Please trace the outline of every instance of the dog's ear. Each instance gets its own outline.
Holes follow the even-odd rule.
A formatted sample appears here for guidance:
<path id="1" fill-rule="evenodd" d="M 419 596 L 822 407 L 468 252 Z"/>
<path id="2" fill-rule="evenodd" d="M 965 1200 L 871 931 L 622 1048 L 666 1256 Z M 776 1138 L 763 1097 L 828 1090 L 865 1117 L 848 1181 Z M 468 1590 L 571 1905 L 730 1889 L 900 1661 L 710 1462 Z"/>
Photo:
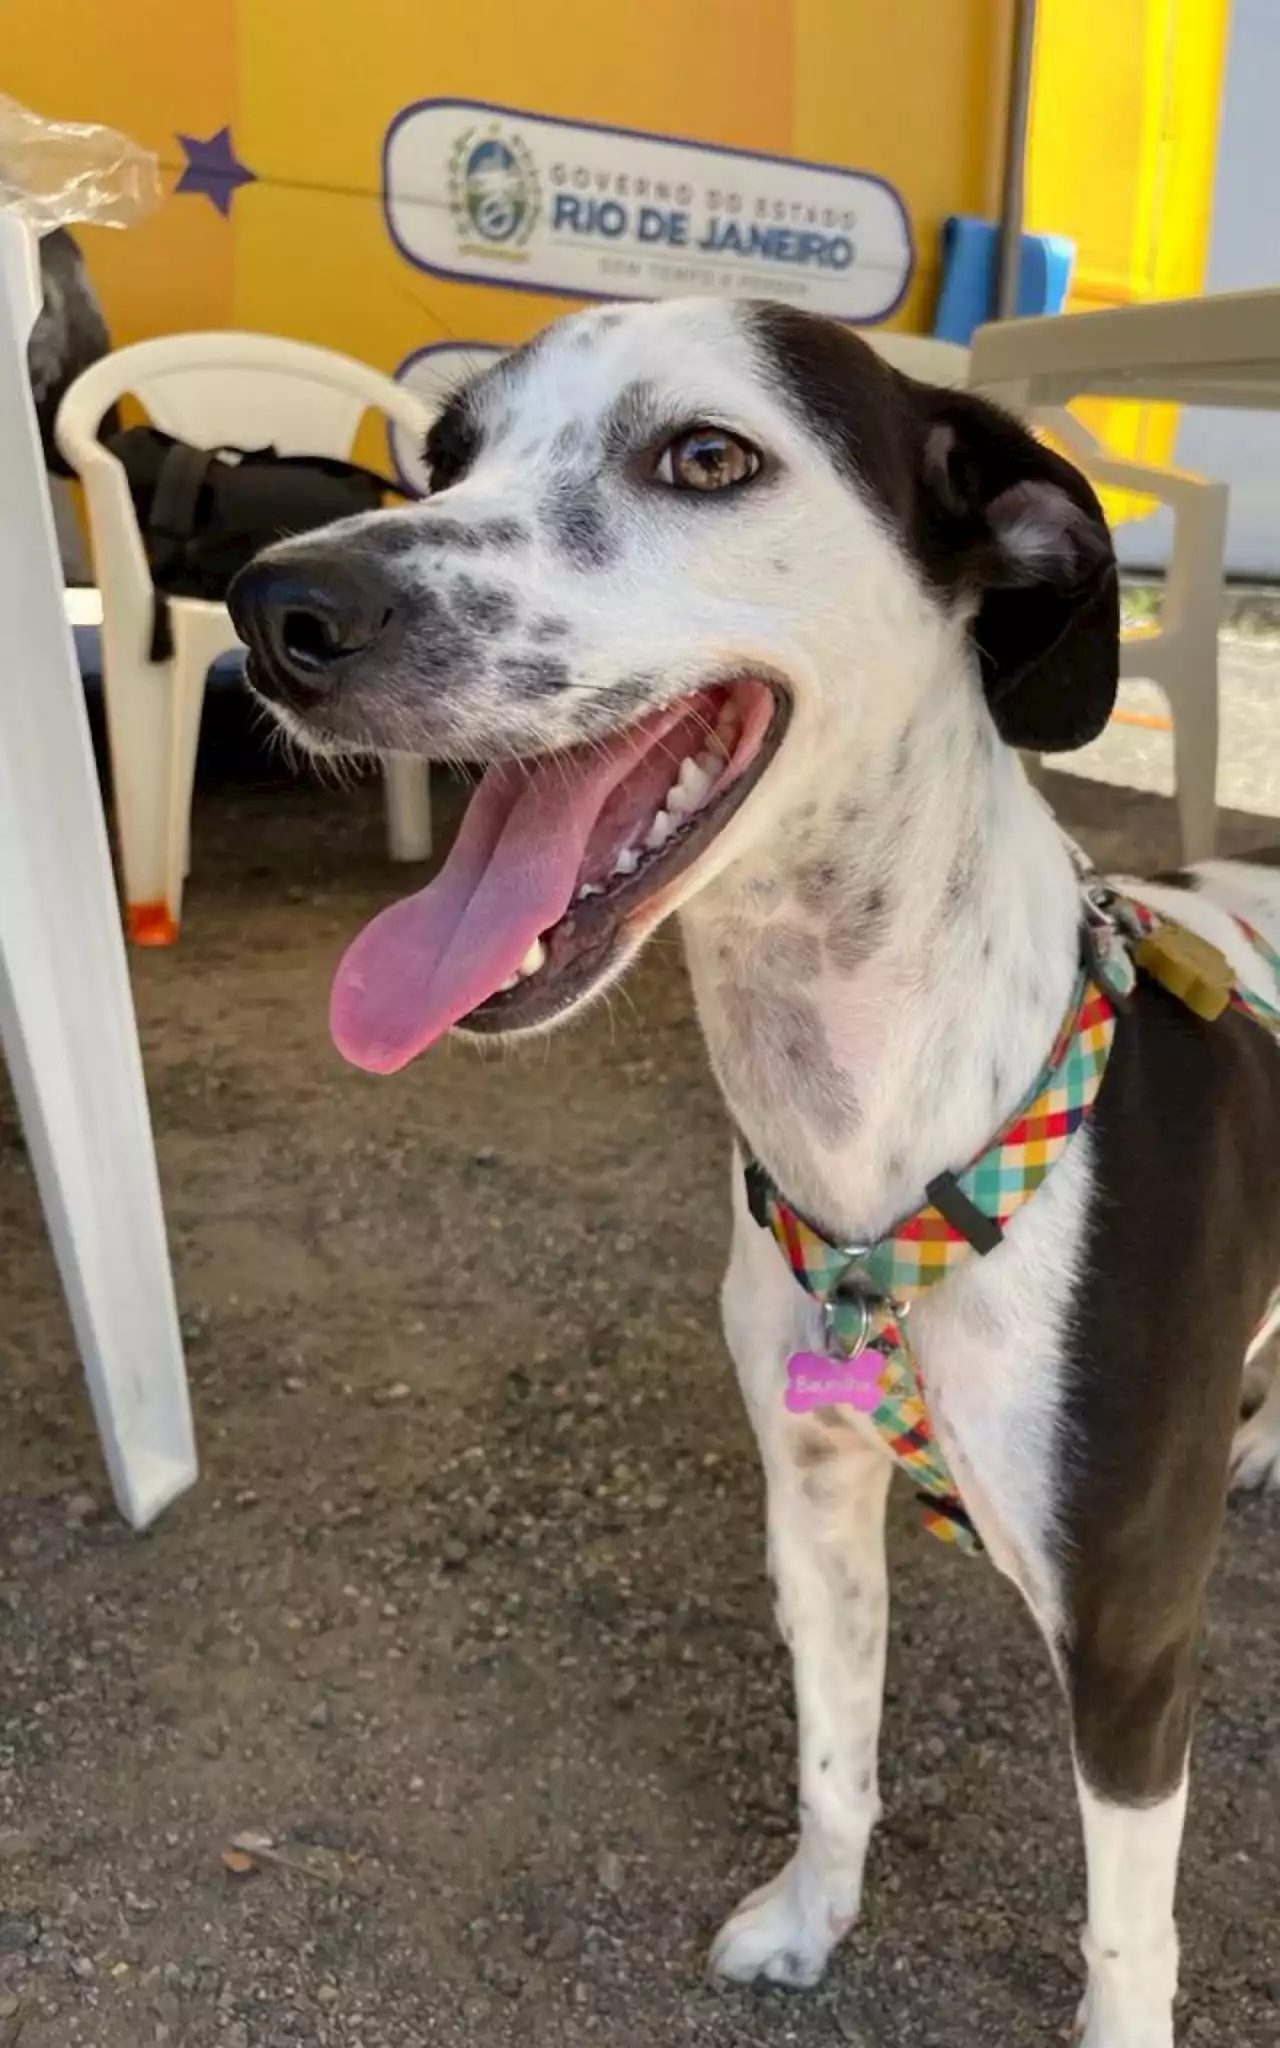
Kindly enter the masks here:
<path id="1" fill-rule="evenodd" d="M 1119 662 L 1118 580 L 1111 537 L 1096 496 L 1082 474 L 1000 410 L 973 395 L 914 387 L 913 397 L 924 413 L 915 540 L 930 582 L 973 606 L 970 627 L 987 700 L 1000 736 L 1011 745 L 1040 753 L 1084 746 L 1104 729 L 1115 702 Z"/>

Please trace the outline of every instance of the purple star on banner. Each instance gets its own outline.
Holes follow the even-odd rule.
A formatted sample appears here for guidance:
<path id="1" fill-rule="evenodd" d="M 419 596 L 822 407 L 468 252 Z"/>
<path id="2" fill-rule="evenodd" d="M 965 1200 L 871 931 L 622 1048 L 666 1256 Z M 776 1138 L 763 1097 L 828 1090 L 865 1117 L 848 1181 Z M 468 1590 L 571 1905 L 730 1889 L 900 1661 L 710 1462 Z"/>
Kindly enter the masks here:
<path id="1" fill-rule="evenodd" d="M 256 175 L 236 157 L 229 126 L 225 126 L 206 141 L 179 133 L 177 139 L 188 160 L 177 182 L 175 191 L 205 194 L 224 217 L 229 216 L 233 195 L 239 187 L 256 181 Z"/>

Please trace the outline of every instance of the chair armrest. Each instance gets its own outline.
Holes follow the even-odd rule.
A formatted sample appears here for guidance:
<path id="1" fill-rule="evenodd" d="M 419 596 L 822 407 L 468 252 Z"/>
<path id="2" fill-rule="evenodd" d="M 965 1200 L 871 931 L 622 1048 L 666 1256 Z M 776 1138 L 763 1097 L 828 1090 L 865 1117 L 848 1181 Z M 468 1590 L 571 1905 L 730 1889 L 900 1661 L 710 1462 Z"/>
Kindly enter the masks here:
<path id="1" fill-rule="evenodd" d="M 1177 468 L 1146 464 L 1127 457 L 1112 455 L 1078 419 L 1062 407 L 1037 407 L 1033 414 L 1033 423 L 1047 430 L 1062 444 L 1092 481 L 1149 496 L 1174 508 L 1200 502 L 1203 493 L 1227 488 L 1198 474 Z"/>

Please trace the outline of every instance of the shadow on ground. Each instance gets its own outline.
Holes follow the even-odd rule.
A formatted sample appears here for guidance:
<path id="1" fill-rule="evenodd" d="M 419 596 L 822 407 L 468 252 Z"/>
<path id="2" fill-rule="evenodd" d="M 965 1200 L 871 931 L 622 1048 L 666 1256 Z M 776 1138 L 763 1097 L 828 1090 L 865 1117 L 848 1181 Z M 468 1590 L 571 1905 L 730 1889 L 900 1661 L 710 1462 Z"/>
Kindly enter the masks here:
<path id="1" fill-rule="evenodd" d="M 708 1937 L 741 1892 L 773 1871 L 789 1847 L 793 1744 L 787 1677 L 763 1589 L 759 1480 L 717 1332 L 715 1298 L 725 1246 L 725 1137 L 674 944 L 656 947 L 613 1008 L 530 1056 L 508 1060 L 449 1045 L 393 1083 L 345 1070 L 325 1039 L 327 979 L 343 941 L 390 891 L 374 794 L 289 789 L 208 793 L 196 813 L 195 878 L 182 947 L 133 962 L 204 1459 L 201 1487 L 140 1542 L 114 1520 L 11 1103 L 0 1104 L 0 1495 L 0 2043 L 5 2048 L 272 2048 L 293 2042 L 361 2048 L 810 2043 L 1029 2048 L 1064 2038 L 1075 2003 L 1082 1875 L 1061 1713 L 1034 1633 L 997 1577 L 927 1541 L 904 1498 L 893 1518 L 894 1619 L 885 1746 L 886 1821 L 873 1852 L 866 1917 L 816 1994 L 715 1994 L 700 1978 Z M 1182 1892 L 1186 2040 L 1252 2048 L 1280 2030 L 1280 1506 L 1253 1501 L 1233 1511 L 1208 1644 L 1198 1778 Z M 1059 778 L 1051 787 L 1068 820 L 1107 861 L 1167 863 L 1174 848 L 1165 804 Z M 270 1834 L 283 1862 L 236 1879 L 220 1853 L 245 1828 Z M 1228 847 L 1272 836 L 1269 820 L 1227 818 Z"/>

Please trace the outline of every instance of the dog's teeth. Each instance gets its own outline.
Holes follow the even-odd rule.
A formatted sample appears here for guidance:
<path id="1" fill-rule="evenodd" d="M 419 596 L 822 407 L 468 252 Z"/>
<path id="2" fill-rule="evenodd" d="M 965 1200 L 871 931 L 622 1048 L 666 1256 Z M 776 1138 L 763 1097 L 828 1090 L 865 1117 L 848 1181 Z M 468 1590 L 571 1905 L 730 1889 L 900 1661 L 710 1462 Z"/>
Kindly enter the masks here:
<path id="1" fill-rule="evenodd" d="M 635 872 L 639 864 L 638 854 L 631 848 L 624 848 L 617 856 L 613 865 L 612 873 L 620 875 L 629 876 Z"/>
<path id="2" fill-rule="evenodd" d="M 705 778 L 708 789 L 725 765 L 726 757 L 725 753 L 707 749 L 697 755 L 695 764 Z"/>
<path id="3" fill-rule="evenodd" d="M 604 894 L 602 886 L 594 883 L 583 883 L 577 892 L 576 900 L 581 901 Z"/>
<path id="4" fill-rule="evenodd" d="M 517 973 L 519 977 L 527 977 L 538 971 L 546 960 L 546 949 L 541 938 L 536 938 L 521 960 Z"/>
<path id="5" fill-rule="evenodd" d="M 696 759 L 688 758 L 682 764 L 677 787 L 697 805 L 704 801 L 714 778 L 714 764 L 710 768 L 703 764 L 709 757 L 701 756 Z"/>
<path id="6" fill-rule="evenodd" d="M 671 815 L 665 810 L 660 810 L 656 815 L 649 829 L 644 842 L 646 849 L 658 850 L 670 839 L 676 828 Z"/>
<path id="7" fill-rule="evenodd" d="M 517 973 L 509 976 L 500 984 L 498 992 L 508 992 L 516 987 L 520 980 L 521 976 Z"/>

